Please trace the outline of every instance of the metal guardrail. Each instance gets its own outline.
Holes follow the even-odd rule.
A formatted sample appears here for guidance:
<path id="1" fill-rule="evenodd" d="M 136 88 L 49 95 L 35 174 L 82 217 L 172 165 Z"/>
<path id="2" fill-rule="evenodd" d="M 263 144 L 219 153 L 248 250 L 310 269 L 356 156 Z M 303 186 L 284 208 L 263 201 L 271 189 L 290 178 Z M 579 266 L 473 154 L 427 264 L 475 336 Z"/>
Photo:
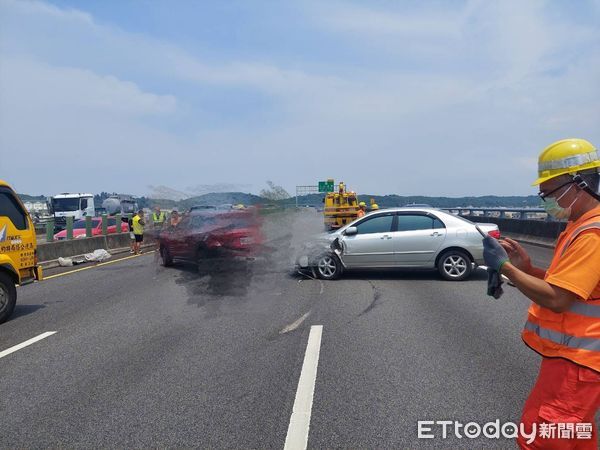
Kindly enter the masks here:
<path id="1" fill-rule="evenodd" d="M 557 220 L 549 216 L 543 208 L 527 208 L 517 207 L 513 208 L 475 207 L 454 207 L 450 208 L 436 208 L 456 215 L 465 216 L 493 217 L 500 218 L 523 220 L 556 221 Z M 307 206 L 317 208 L 322 208 L 323 204 L 302 204 L 298 205 L 290 204 L 284 204 L 283 208 L 294 208 Z M 382 209 L 387 208 L 383 205 Z"/>
<path id="2" fill-rule="evenodd" d="M 44 221 L 43 225 L 46 238 L 46 242 L 55 242 L 54 235 L 59 229 L 66 229 L 66 240 L 70 240 L 74 239 L 73 232 L 73 224 L 74 222 L 72 217 L 66 217 L 64 221 L 57 222 L 52 218 Z M 101 225 L 102 231 L 101 235 L 105 236 L 109 234 L 118 234 L 125 233 L 120 226 L 122 219 L 123 218 L 131 219 L 132 214 L 117 214 L 111 217 L 115 217 L 116 228 L 114 233 L 108 233 L 108 215 L 104 214 L 94 218 L 99 218 L 103 221 Z M 93 237 L 92 228 L 92 216 L 87 216 L 84 220 L 86 220 L 85 237 Z M 38 230 L 38 224 L 36 224 L 36 235 Z M 61 227 L 59 228 L 55 225 L 61 225 Z M 64 222 L 64 228 L 62 226 Z"/>
<path id="3" fill-rule="evenodd" d="M 455 208 L 440 208 L 443 210 L 461 216 L 468 216 L 491 217 L 522 220 L 556 221 L 557 220 L 548 215 L 543 208 L 486 208 L 464 207 L 457 207 Z"/>

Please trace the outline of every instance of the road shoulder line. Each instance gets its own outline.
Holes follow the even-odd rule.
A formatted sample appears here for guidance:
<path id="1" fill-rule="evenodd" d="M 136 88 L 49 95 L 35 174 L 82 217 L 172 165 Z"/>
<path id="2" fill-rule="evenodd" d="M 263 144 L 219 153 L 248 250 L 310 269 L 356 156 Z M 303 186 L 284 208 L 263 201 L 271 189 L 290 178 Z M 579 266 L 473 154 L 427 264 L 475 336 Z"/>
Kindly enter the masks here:
<path id="1" fill-rule="evenodd" d="M 154 250 L 151 251 L 142 253 L 142 254 L 128 256 L 114 260 L 104 262 L 93 265 L 80 268 L 69 271 L 56 274 L 48 276 L 44 276 L 42 281 L 55 278 L 66 275 L 103 266 L 123 261 L 154 253 Z"/>

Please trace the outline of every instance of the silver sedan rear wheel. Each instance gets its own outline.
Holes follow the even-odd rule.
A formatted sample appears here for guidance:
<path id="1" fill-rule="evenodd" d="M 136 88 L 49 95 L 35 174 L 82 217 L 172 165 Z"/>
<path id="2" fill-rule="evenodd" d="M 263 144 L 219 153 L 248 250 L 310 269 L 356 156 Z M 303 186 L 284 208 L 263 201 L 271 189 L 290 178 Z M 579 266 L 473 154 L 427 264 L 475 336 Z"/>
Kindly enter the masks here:
<path id="1" fill-rule="evenodd" d="M 472 271 L 472 264 L 470 259 L 464 252 L 457 250 L 452 250 L 443 254 L 440 258 L 438 264 L 438 269 L 443 278 L 453 281 L 461 281 L 469 277 Z"/>

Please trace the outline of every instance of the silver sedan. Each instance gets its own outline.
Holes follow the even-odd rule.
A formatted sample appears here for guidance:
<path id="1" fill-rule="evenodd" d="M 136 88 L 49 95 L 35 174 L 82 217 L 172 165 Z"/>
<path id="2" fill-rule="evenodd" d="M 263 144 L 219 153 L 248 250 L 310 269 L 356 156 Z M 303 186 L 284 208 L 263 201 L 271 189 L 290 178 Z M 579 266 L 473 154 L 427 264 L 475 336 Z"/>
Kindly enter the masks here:
<path id="1" fill-rule="evenodd" d="M 476 228 L 475 224 L 461 217 L 432 208 L 410 208 L 379 209 L 331 233 L 325 233 L 305 245 L 296 260 L 296 264 L 300 270 L 312 269 L 322 279 L 336 279 L 346 270 L 380 268 L 404 268 L 437 269 L 442 277 L 447 280 L 460 281 L 469 277 L 475 267 L 483 264 L 483 252 L 482 237 Z M 496 224 L 477 224 L 484 233 L 497 238 L 501 235 Z"/>

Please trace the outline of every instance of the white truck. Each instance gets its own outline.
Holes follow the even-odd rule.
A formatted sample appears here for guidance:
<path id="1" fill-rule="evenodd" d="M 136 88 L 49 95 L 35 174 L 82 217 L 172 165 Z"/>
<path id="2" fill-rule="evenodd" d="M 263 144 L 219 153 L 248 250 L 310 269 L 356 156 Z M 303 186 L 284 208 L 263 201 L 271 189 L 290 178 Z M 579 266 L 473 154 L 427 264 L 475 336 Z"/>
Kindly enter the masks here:
<path id="1" fill-rule="evenodd" d="M 49 198 L 49 209 L 54 218 L 55 224 L 55 229 L 60 230 L 66 227 L 67 217 L 73 217 L 73 221 L 80 220 L 87 216 L 94 217 L 95 213 L 94 195 L 90 193 L 61 193 Z"/>

